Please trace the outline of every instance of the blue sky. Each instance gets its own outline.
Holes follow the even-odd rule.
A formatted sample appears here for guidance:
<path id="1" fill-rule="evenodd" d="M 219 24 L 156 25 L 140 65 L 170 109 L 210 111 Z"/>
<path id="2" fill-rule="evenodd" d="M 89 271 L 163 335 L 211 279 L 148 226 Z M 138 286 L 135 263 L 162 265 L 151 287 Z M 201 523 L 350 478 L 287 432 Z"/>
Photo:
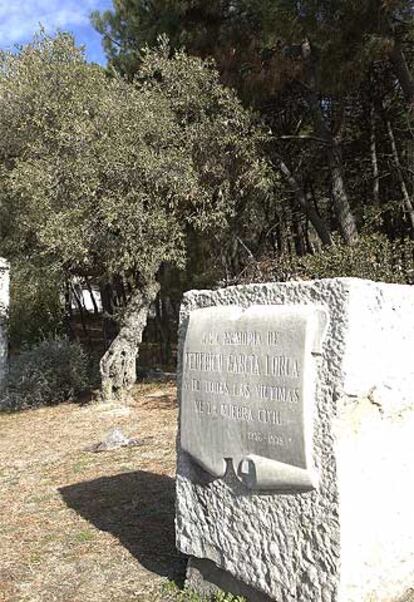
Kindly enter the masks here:
<path id="1" fill-rule="evenodd" d="M 85 45 L 88 60 L 103 64 L 106 62 L 101 46 L 101 36 L 94 31 L 89 22 L 89 15 L 92 10 L 104 10 L 112 7 L 112 0 L 0 0 L 0 48 L 4 50 L 12 50 L 15 45 L 27 43 L 38 29 L 40 24 L 46 29 L 47 33 L 54 33 L 58 29 L 74 33 L 77 44 Z"/>

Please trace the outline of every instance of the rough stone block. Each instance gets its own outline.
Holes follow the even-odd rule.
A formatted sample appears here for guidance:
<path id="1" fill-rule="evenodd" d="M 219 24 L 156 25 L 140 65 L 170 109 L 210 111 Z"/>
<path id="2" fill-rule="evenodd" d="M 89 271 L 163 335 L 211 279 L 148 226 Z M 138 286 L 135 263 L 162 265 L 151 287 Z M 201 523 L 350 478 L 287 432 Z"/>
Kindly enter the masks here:
<path id="1" fill-rule="evenodd" d="M 248 600 L 276 600 L 280 602 L 389 602 L 407 598 L 414 583 L 414 549 L 412 443 L 414 420 L 414 288 L 352 279 L 335 279 L 310 282 L 273 283 L 187 293 L 181 309 L 178 377 L 180 416 L 178 439 L 177 501 L 176 529 L 178 549 L 192 557 L 188 574 L 190 584 L 201 592 L 218 586 L 234 593 L 247 592 Z M 290 480 L 292 471 L 312 471 L 310 486 L 302 487 Z M 304 317 L 288 324 L 282 314 Z M 317 327 L 317 315 L 327 316 L 323 328 Z M 266 365 L 275 366 L 269 374 Z"/>

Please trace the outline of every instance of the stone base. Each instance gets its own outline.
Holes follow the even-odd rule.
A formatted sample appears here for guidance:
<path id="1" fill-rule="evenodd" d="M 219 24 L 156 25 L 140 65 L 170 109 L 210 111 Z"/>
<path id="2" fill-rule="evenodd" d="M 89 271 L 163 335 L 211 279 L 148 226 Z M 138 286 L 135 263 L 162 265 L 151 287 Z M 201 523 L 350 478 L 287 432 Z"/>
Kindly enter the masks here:
<path id="1" fill-rule="evenodd" d="M 188 561 L 186 576 L 186 586 L 200 595 L 208 598 L 220 592 L 230 593 L 234 596 L 243 596 L 247 602 L 272 602 L 275 600 L 267 596 L 233 577 L 230 573 L 219 568 L 211 560 L 190 557 Z M 389 598 L 388 602 L 414 602 L 414 584 L 413 587 L 408 589 L 401 597 L 393 598 Z"/>
<path id="2" fill-rule="evenodd" d="M 209 597 L 221 591 L 232 594 L 235 596 L 243 596 L 248 602 L 272 602 L 271 598 L 236 579 L 229 573 L 216 566 L 212 561 L 205 559 L 201 559 L 194 557 L 190 557 L 188 562 L 186 578 L 186 585 L 193 590 L 203 596 Z"/>

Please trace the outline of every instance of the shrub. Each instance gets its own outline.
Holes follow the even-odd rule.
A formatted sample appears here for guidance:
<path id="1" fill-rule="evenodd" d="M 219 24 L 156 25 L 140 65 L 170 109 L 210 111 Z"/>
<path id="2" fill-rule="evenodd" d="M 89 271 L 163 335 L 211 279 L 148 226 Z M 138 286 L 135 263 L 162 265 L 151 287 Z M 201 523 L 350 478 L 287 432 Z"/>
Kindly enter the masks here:
<path id="1" fill-rule="evenodd" d="M 286 254 L 251 263 L 236 281 L 239 283 L 277 281 L 281 282 L 300 279 L 304 280 L 341 277 L 354 277 L 399 284 L 414 284 L 414 242 L 409 240 L 391 241 L 384 236 L 379 234 L 363 235 L 355 246 L 347 246 L 337 241 L 334 246 L 322 249 L 315 255 L 296 256 Z"/>
<path id="2" fill-rule="evenodd" d="M 63 334 L 64 326 L 63 322 L 64 310 L 60 296 L 62 286 L 58 276 L 50 270 L 41 269 L 28 262 L 14 261 L 11 268 L 11 288 L 9 333 L 11 348 L 18 350 L 26 346 L 32 346 L 43 340 Z"/>
<path id="3" fill-rule="evenodd" d="M 16 410 L 45 405 L 53 405 L 65 401 L 73 400 L 78 394 L 87 388 L 89 383 L 88 372 L 88 358 L 80 345 L 72 342 L 65 338 L 56 338 L 54 339 L 46 340 L 23 352 L 12 359 L 9 372 L 1 397 L 0 405 L 3 409 Z"/>
<path id="4" fill-rule="evenodd" d="M 319 254 L 306 256 L 297 262 L 297 270 L 298 274 L 312 279 L 342 277 L 355 277 L 384 282 L 404 284 L 412 284 L 414 280 L 414 265 L 413 258 L 414 246 L 411 240 L 391 241 L 384 236 L 379 234 L 363 235 L 355 246 L 337 245 L 330 249 L 323 249 Z"/>

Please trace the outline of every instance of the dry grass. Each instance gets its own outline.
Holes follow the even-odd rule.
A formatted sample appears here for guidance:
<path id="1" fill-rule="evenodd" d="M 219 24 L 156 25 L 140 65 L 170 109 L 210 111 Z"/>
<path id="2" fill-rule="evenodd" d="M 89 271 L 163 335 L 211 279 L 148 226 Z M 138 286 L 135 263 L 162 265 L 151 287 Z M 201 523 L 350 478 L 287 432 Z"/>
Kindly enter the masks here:
<path id="1" fill-rule="evenodd" d="M 86 405 L 82 407 L 68 404 L 9 415 L 0 415 L 0 601 L 85 602 L 113 601 L 117 602 L 162 600 L 162 585 L 168 578 L 180 578 L 183 570 L 183 559 L 177 555 L 174 543 L 174 494 L 176 407 L 175 386 L 171 385 L 138 385 L 127 406 Z M 95 454 L 83 450 L 89 445 L 102 440 L 109 429 L 118 425 L 129 437 L 148 438 L 143 446 L 126 448 Z"/>

